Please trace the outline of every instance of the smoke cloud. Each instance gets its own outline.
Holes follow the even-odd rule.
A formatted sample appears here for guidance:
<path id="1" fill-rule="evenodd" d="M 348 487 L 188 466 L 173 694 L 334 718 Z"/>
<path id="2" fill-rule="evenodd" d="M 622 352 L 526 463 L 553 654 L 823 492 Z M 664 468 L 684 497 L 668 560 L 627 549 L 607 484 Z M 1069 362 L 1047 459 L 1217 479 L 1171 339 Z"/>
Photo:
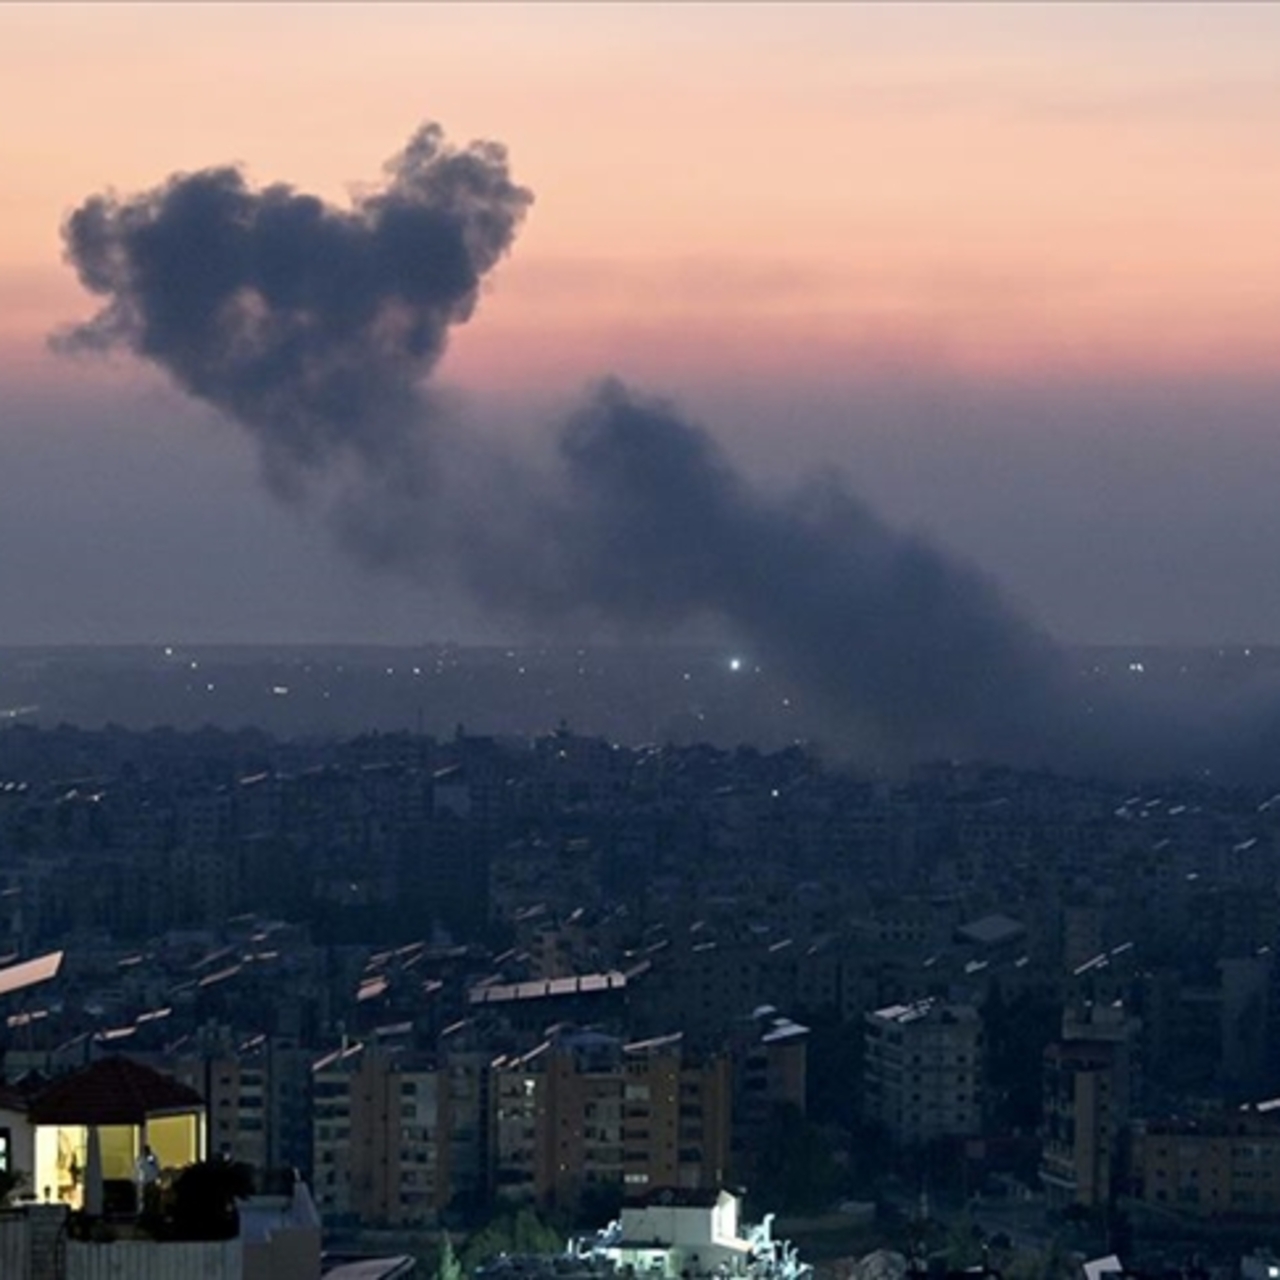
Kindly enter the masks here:
<path id="1" fill-rule="evenodd" d="M 826 733 L 839 735 L 880 758 L 906 758 L 923 753 L 967 755 L 1014 751 L 1034 759 L 1045 748 L 1062 673 L 1054 646 L 1013 614 L 986 580 L 919 539 L 898 534 L 885 526 L 834 474 L 819 477 L 785 499 L 765 495 L 744 480 L 705 431 L 685 421 L 673 407 L 608 381 L 568 422 L 559 439 L 560 488 L 541 525 L 551 558 L 525 601 L 527 614 L 558 600 L 567 611 L 585 605 L 597 616 L 632 627 L 675 626 L 697 615 L 711 614 L 797 683 Z"/>
<path id="2" fill-rule="evenodd" d="M 445 350 L 449 328 L 470 319 L 483 277 L 507 250 L 532 197 L 509 179 L 505 149 L 488 142 L 454 150 L 434 124 L 423 126 L 386 166 L 386 186 L 342 210 L 280 184 L 253 191 L 237 168 L 213 168 L 173 177 L 154 190 L 125 199 L 110 194 L 91 197 L 72 213 L 63 230 L 67 254 L 85 288 L 109 300 L 94 319 L 59 336 L 59 345 L 72 348 L 123 346 L 166 371 L 184 391 L 214 406 L 251 432 L 260 447 L 266 480 L 282 495 L 298 496 L 310 477 L 353 462 L 366 477 L 415 484 L 426 478 L 422 454 L 431 415 L 421 384 Z"/>
<path id="3" fill-rule="evenodd" d="M 440 411 L 428 382 L 454 326 L 471 318 L 483 279 L 508 249 L 533 197 L 510 178 L 505 149 L 489 141 L 452 149 L 436 125 L 426 125 L 386 167 L 386 184 L 342 210 L 280 184 L 254 190 L 235 167 L 177 175 L 142 195 L 94 195 L 71 214 L 63 230 L 67 254 L 85 288 L 106 300 L 98 315 L 56 339 L 72 349 L 122 347 L 159 367 L 187 393 L 215 407 L 253 436 L 272 491 L 294 501 L 320 498 L 343 544 L 369 561 L 416 576 L 451 575 L 495 612 L 541 630 L 589 625 L 654 634 L 710 618 L 803 691 L 824 732 L 866 757 L 898 761 L 943 755 L 1000 758 L 1028 764 L 1086 759 L 1114 727 L 1080 704 L 1059 649 L 1012 610 L 983 576 L 919 538 L 891 530 L 835 476 L 823 475 L 781 500 L 748 483 L 707 433 L 666 404 L 605 380 L 560 429 L 548 464 L 489 449 Z"/>

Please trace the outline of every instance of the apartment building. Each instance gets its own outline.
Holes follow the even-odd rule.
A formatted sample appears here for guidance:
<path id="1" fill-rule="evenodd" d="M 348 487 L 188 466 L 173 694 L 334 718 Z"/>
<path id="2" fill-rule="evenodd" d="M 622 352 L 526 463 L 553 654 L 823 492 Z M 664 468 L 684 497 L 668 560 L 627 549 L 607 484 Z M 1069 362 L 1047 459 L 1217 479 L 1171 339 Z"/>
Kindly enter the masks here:
<path id="1" fill-rule="evenodd" d="M 349 1044 L 316 1061 L 313 1067 L 313 1102 L 315 1198 L 322 1215 L 329 1221 L 357 1220 L 370 1225 L 399 1226 L 431 1224 L 451 1197 L 447 1145 L 441 1141 L 441 1129 L 447 1127 L 447 1089 L 435 1059 L 374 1042 Z"/>
<path id="2" fill-rule="evenodd" d="M 1139 1202 L 1201 1218 L 1273 1218 L 1280 1213 L 1280 1098 L 1192 1118 L 1172 1118 L 1134 1123 L 1131 1157 L 1131 1192 Z"/>
<path id="3" fill-rule="evenodd" d="M 896 1143 L 914 1145 L 946 1138 L 976 1136 L 981 1132 L 983 1110 L 984 1040 L 982 1024 L 975 1007 L 928 998 L 911 1003 L 893 1005 L 865 1014 L 865 1103 L 867 1118 L 883 1125 Z"/>
<path id="4" fill-rule="evenodd" d="M 592 1194 L 638 1195 L 654 1187 L 707 1188 L 723 1182 L 728 1164 L 731 1096 L 729 1059 L 724 1056 L 695 1058 L 686 1053 L 681 1034 L 628 1043 L 592 1030 L 562 1030 L 528 1053 L 501 1057 L 493 1063 L 493 1152 L 496 1192 L 504 1198 L 551 1207 L 573 1207 Z"/>
<path id="5" fill-rule="evenodd" d="M 1039 1175 L 1049 1204 L 1060 1210 L 1074 1204 L 1091 1207 L 1108 1205 L 1116 1194 L 1124 1152 L 1122 1146 L 1131 1111 L 1135 1074 L 1134 1047 L 1140 1027 L 1120 1002 L 1069 1007 L 1063 1015 L 1063 1039 L 1046 1047 L 1043 1060 L 1044 1127 Z"/>
<path id="6" fill-rule="evenodd" d="M 227 1026 L 209 1025 L 155 1055 L 143 1055 L 204 1096 L 207 1101 L 209 1150 L 250 1166 L 261 1176 L 269 1171 L 294 1169 L 309 1177 L 311 1169 L 310 1067 L 314 1054 L 299 1047 L 295 1039 L 262 1035 L 239 1037 Z"/>

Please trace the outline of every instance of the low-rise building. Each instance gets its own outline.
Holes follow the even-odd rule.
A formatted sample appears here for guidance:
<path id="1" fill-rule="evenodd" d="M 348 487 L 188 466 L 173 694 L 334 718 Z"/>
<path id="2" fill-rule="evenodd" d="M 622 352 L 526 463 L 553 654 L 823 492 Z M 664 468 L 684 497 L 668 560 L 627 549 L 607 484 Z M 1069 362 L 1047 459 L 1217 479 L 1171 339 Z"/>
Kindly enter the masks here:
<path id="1" fill-rule="evenodd" d="M 772 1238 L 772 1213 L 758 1224 L 748 1226 L 741 1221 L 741 1197 L 726 1190 L 714 1188 L 694 1190 L 660 1186 L 632 1204 L 624 1206 L 618 1219 L 594 1236 L 572 1242 L 571 1251 L 577 1258 L 608 1262 L 622 1275 L 639 1275 L 658 1280 L 699 1280 L 703 1277 L 749 1277 L 753 1280 L 807 1280 L 813 1269 L 800 1261 L 792 1245 Z"/>
<path id="2" fill-rule="evenodd" d="M 1227 1218 L 1272 1217 L 1280 1213 L 1280 1098 L 1189 1119 L 1171 1118 L 1138 1122 L 1132 1127 L 1132 1193 L 1138 1201 L 1198 1217 Z"/>

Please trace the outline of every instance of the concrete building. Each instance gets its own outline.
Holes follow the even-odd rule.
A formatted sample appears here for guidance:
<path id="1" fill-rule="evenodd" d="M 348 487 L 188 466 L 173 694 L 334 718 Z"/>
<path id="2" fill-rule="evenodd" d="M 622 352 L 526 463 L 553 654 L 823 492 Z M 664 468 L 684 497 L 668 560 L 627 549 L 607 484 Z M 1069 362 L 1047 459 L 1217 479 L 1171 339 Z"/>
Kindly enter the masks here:
<path id="1" fill-rule="evenodd" d="M 493 1152 L 496 1192 L 503 1198 L 551 1207 L 577 1207 L 587 1195 L 638 1195 L 658 1185 L 690 1189 L 718 1186 L 725 1177 L 729 1154 L 730 1071 L 727 1057 L 689 1058 L 679 1034 L 627 1044 L 595 1031 L 561 1031 L 527 1054 L 500 1057 L 493 1063 Z"/>
<path id="2" fill-rule="evenodd" d="M 208 1107 L 208 1150 L 247 1164 L 260 1173 L 291 1168 L 311 1175 L 310 1068 L 315 1054 L 299 1048 L 294 1040 L 262 1035 L 238 1039 L 227 1027 L 207 1027 L 171 1048 L 161 1057 L 175 1078 L 204 1095 Z"/>
<path id="3" fill-rule="evenodd" d="M 289 1195 L 256 1197 L 238 1202 L 239 1234 L 227 1239 L 156 1240 L 130 1219 L 112 1215 L 100 1222 L 101 1239 L 68 1238 L 68 1208 L 62 1204 L 28 1204 L 0 1219 L 0 1274 L 7 1280 L 187 1280 L 197 1276 L 204 1280 L 319 1280 L 322 1271 L 320 1223 L 305 1184 L 298 1182 Z M 370 1267 L 365 1275 L 378 1274 Z"/>
<path id="4" fill-rule="evenodd" d="M 434 1058 L 376 1044 L 353 1043 L 323 1057 L 313 1066 L 315 1196 L 325 1220 L 383 1226 L 430 1225 L 451 1196 L 447 1144 L 441 1142 L 441 1129 L 447 1129 L 447 1089 Z"/>
<path id="5" fill-rule="evenodd" d="M 897 1144 L 914 1145 L 947 1138 L 977 1136 L 981 1131 L 983 1112 L 984 1044 L 982 1024 L 976 1009 L 969 1005 L 949 1004 L 932 997 L 914 1002 L 885 1007 L 865 1015 L 865 1101 L 867 1118 L 882 1124 Z"/>
<path id="6" fill-rule="evenodd" d="M 741 1198 L 723 1189 L 690 1190 L 666 1187 L 654 1189 L 634 1203 L 624 1206 L 618 1219 L 598 1234 L 571 1243 L 577 1259 L 606 1261 L 621 1274 L 646 1276 L 658 1280 L 699 1280 L 703 1277 L 748 1277 L 752 1280 L 808 1280 L 813 1269 L 800 1261 L 792 1245 L 772 1238 L 772 1213 L 762 1223 L 748 1226 L 741 1221 Z"/>
<path id="7" fill-rule="evenodd" d="M 1280 1213 L 1280 1098 L 1191 1119 L 1146 1120 L 1133 1125 L 1131 1190 L 1137 1201 L 1200 1218 L 1273 1218 Z"/>
<path id="8" fill-rule="evenodd" d="M 1135 1076 L 1134 1047 L 1140 1027 L 1120 1003 L 1069 1008 L 1063 1016 L 1063 1039 L 1046 1047 L 1043 1060 L 1044 1120 L 1040 1174 L 1048 1203 L 1055 1208 L 1106 1206 L 1116 1195 L 1124 1154 L 1122 1146 L 1131 1112 Z"/>

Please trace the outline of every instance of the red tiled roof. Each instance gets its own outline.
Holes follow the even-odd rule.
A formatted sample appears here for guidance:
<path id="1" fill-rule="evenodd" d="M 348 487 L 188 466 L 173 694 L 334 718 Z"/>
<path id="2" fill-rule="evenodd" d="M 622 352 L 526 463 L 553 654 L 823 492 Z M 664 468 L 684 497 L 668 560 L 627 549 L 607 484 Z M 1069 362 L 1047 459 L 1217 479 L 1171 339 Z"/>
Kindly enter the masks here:
<path id="1" fill-rule="evenodd" d="M 123 1057 L 104 1058 L 79 1071 L 56 1080 L 37 1095 L 30 1105 L 29 1116 L 33 1124 L 118 1125 L 140 1125 L 150 1116 L 168 1113 L 202 1111 L 204 1106 L 203 1098 L 194 1090 L 163 1074 Z"/>

